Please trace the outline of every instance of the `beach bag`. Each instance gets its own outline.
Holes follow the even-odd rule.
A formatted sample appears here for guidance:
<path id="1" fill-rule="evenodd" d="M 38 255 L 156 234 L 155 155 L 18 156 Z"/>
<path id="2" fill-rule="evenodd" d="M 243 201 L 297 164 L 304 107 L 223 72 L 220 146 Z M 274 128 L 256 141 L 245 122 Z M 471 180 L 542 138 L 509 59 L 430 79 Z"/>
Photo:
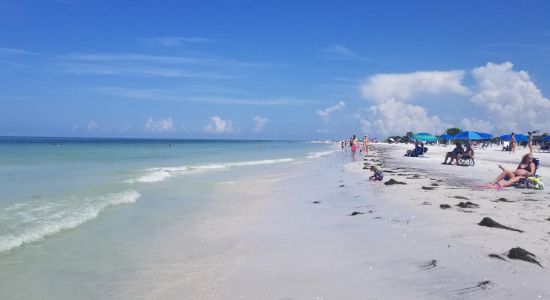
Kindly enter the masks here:
<path id="1" fill-rule="evenodd" d="M 544 188 L 544 183 L 542 182 L 542 178 L 538 176 L 532 176 L 527 178 L 527 188 L 530 188 L 538 190 L 543 190 Z"/>

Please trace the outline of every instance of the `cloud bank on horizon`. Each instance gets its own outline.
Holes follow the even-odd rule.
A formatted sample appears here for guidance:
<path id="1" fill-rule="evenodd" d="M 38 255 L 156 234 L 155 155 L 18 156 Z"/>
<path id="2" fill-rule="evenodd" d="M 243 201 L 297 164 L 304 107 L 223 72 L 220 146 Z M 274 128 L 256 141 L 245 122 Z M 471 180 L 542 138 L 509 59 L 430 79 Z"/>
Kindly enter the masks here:
<path id="1" fill-rule="evenodd" d="M 498 133 L 539 129 L 545 131 L 549 124 L 547 117 L 550 113 L 550 100 L 543 96 L 527 72 L 514 70 L 512 62 L 490 63 L 467 72 L 463 70 L 439 71 L 423 71 L 399 74 L 379 74 L 368 77 L 360 86 L 362 97 L 371 103 L 363 112 L 356 115 L 364 131 L 384 135 L 401 135 L 408 131 L 442 133 L 447 127 L 458 126 L 464 129 L 493 132 Z M 430 115 L 429 110 L 443 111 L 450 101 L 460 101 L 463 105 L 465 111 L 452 111 L 455 120 L 443 120 L 434 113 Z M 435 97 L 441 99 L 435 103 L 427 100 Z M 471 80 L 471 84 L 465 84 L 466 75 Z M 476 112 L 480 117 L 467 117 Z"/>

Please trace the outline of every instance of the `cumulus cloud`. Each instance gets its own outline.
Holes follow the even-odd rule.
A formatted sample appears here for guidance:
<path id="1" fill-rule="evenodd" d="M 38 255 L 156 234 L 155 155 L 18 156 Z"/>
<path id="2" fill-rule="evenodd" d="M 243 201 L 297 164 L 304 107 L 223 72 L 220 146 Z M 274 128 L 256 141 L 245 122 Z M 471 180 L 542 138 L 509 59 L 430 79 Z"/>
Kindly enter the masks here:
<path id="1" fill-rule="evenodd" d="M 147 132 L 158 133 L 162 133 L 171 132 L 175 130 L 174 123 L 171 117 L 165 119 L 161 118 L 157 120 L 156 121 L 153 117 L 149 117 L 146 122 L 145 125 L 145 129 Z"/>
<path id="2" fill-rule="evenodd" d="M 443 122 L 436 116 L 429 116 L 427 112 L 423 107 L 409 104 L 398 101 L 396 99 L 390 98 L 390 99 L 369 107 L 367 111 L 368 118 L 357 116 L 364 132 L 373 132 L 384 135 L 401 135 L 408 131 L 419 132 L 417 131 L 436 132 L 440 132 L 450 125 Z"/>
<path id="3" fill-rule="evenodd" d="M 485 111 L 489 121 L 495 125 L 495 129 L 505 132 L 519 130 L 523 131 L 535 129 L 547 129 L 549 123 L 547 118 L 550 114 L 550 100 L 543 96 L 541 92 L 530 78 L 529 74 L 524 71 L 517 71 L 513 70 L 513 64 L 509 62 L 505 62 L 501 64 L 488 63 L 484 66 L 476 68 L 472 71 L 472 75 L 476 83 L 477 89 L 476 93 L 471 97 L 471 101 L 481 107 Z"/>
<path id="4" fill-rule="evenodd" d="M 368 118 L 356 116 L 363 129 L 384 135 L 402 134 L 408 131 L 426 131 L 436 133 L 441 132 L 446 126 L 458 126 L 464 129 L 500 133 L 515 131 L 546 130 L 549 123 L 547 119 L 550 114 L 550 100 L 544 96 L 526 71 L 514 70 L 512 62 L 488 63 L 467 73 L 461 70 L 420 72 L 401 74 L 380 74 L 369 77 L 360 87 L 364 98 L 375 103 L 367 108 Z M 427 95 L 432 95 L 447 98 L 451 97 L 455 102 L 444 104 L 429 102 L 422 98 Z M 445 122 L 435 115 L 428 115 L 428 109 L 435 114 L 442 112 L 450 119 Z M 465 75 L 470 76 L 471 85 L 466 86 L 462 83 Z M 453 114 L 448 114 L 448 109 L 454 109 Z"/>
<path id="5" fill-rule="evenodd" d="M 495 128 L 493 124 L 491 122 L 483 120 L 465 118 L 460 121 L 461 128 L 464 130 L 473 130 L 483 132 L 492 132 Z"/>
<path id="6" fill-rule="evenodd" d="M 204 127 L 203 131 L 205 132 L 212 133 L 229 133 L 233 131 L 232 124 L 233 123 L 229 120 L 224 120 L 222 119 L 218 116 L 215 116 L 211 117 L 210 123 Z"/>
<path id="7" fill-rule="evenodd" d="M 468 95 L 470 92 L 468 88 L 462 84 L 462 82 L 465 72 L 461 70 L 454 70 L 450 71 L 420 71 L 411 73 L 395 74 L 379 74 L 369 77 L 361 87 L 362 96 L 367 99 L 379 102 L 384 101 L 390 98 L 401 100 L 406 100 L 419 95 L 432 95 L 451 94 Z"/>
<path id="8" fill-rule="evenodd" d="M 266 124 L 269 120 L 270 119 L 258 116 L 253 116 L 252 119 L 254 123 L 254 125 L 253 132 L 257 133 L 262 132 Z"/>
<path id="9" fill-rule="evenodd" d="M 328 123 L 330 119 L 330 115 L 335 112 L 343 110 L 345 107 L 345 102 L 341 101 L 340 101 L 335 105 L 331 106 L 322 110 L 317 110 L 317 115 L 319 115 L 323 120 L 323 121 Z"/>
<path id="10" fill-rule="evenodd" d="M 91 131 L 96 129 L 100 126 L 95 121 L 91 120 L 92 121 L 89 121 L 87 125 L 87 129 Z"/>

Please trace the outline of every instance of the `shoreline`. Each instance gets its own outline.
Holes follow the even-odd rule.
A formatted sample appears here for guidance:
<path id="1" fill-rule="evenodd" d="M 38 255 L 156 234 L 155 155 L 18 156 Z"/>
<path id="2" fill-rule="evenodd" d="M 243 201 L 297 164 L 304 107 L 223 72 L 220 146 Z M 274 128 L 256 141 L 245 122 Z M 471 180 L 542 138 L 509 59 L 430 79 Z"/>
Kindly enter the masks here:
<path id="1" fill-rule="evenodd" d="M 377 162 L 385 172 L 384 182 L 391 179 L 406 181 L 406 185 L 386 186 L 382 183 L 367 182 L 368 174 L 359 155 L 354 163 L 345 152 L 338 152 L 296 169 L 293 177 L 270 183 L 268 188 L 255 194 L 256 202 L 246 204 L 258 208 L 241 216 L 253 216 L 245 226 L 229 221 L 224 225 L 237 227 L 230 238 L 239 246 L 218 256 L 216 262 L 205 260 L 210 269 L 201 271 L 202 278 L 173 285 L 157 293 L 154 298 L 169 298 L 182 294 L 197 299 L 286 299 L 317 298 L 403 299 L 407 298 L 430 299 L 465 297 L 491 299 L 550 298 L 550 288 L 546 287 L 550 257 L 543 215 L 550 216 L 547 203 L 548 192 L 518 190 L 511 188 L 501 191 L 472 189 L 472 184 L 490 177 L 496 167 L 491 167 L 498 153 L 476 154 L 476 167 L 442 166 L 434 163 L 447 148 L 435 149 L 424 158 L 399 157 L 405 147 L 376 144 L 372 150 L 381 153 L 367 157 L 366 163 Z M 489 253 L 504 256 L 510 248 L 518 246 L 536 254 L 536 258 L 544 268 L 524 261 L 489 257 Z M 480 220 L 486 215 L 507 226 L 523 229 L 524 233 L 479 226 Z M 470 200 L 480 208 L 458 208 L 453 205 Z M 512 203 L 491 202 L 501 197 L 509 198 Z M 450 204 L 452 209 L 441 210 L 439 204 Z M 510 163 L 515 157 L 504 157 L 502 163 Z M 548 174 L 547 167 L 541 166 L 539 173 Z M 526 192 L 529 197 L 539 201 L 523 201 Z"/>

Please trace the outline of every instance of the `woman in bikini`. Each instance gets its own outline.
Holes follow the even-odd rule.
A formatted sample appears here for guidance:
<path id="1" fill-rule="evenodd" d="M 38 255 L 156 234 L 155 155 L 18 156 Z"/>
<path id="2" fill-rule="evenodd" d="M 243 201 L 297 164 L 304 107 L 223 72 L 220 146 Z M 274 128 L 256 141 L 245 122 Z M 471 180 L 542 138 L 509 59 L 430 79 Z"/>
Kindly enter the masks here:
<path id="1" fill-rule="evenodd" d="M 365 155 L 368 155 L 368 146 L 369 142 L 368 137 L 367 135 L 364 136 L 363 145 L 363 150 Z"/>
<path id="2" fill-rule="evenodd" d="M 527 145 L 529 149 L 530 154 L 533 154 L 533 137 L 532 132 L 528 132 L 528 141 Z"/>
<path id="3" fill-rule="evenodd" d="M 510 154 L 514 154 L 516 148 L 517 142 L 515 138 L 515 133 L 511 133 L 510 138 L 509 146 L 510 148 Z"/>
<path id="4" fill-rule="evenodd" d="M 359 147 L 359 143 L 356 137 L 356 135 L 353 135 L 351 142 L 351 147 L 352 155 L 355 156 L 355 154 L 357 151 Z"/>
<path id="5" fill-rule="evenodd" d="M 533 175 L 536 168 L 533 162 L 533 155 L 529 153 L 524 155 L 520 163 L 515 171 L 505 170 L 502 166 L 498 166 L 503 170 L 496 180 L 489 184 L 493 187 L 507 187 L 512 185 L 518 182 L 521 178 L 526 178 Z M 500 183 L 503 179 L 505 182 Z"/>

